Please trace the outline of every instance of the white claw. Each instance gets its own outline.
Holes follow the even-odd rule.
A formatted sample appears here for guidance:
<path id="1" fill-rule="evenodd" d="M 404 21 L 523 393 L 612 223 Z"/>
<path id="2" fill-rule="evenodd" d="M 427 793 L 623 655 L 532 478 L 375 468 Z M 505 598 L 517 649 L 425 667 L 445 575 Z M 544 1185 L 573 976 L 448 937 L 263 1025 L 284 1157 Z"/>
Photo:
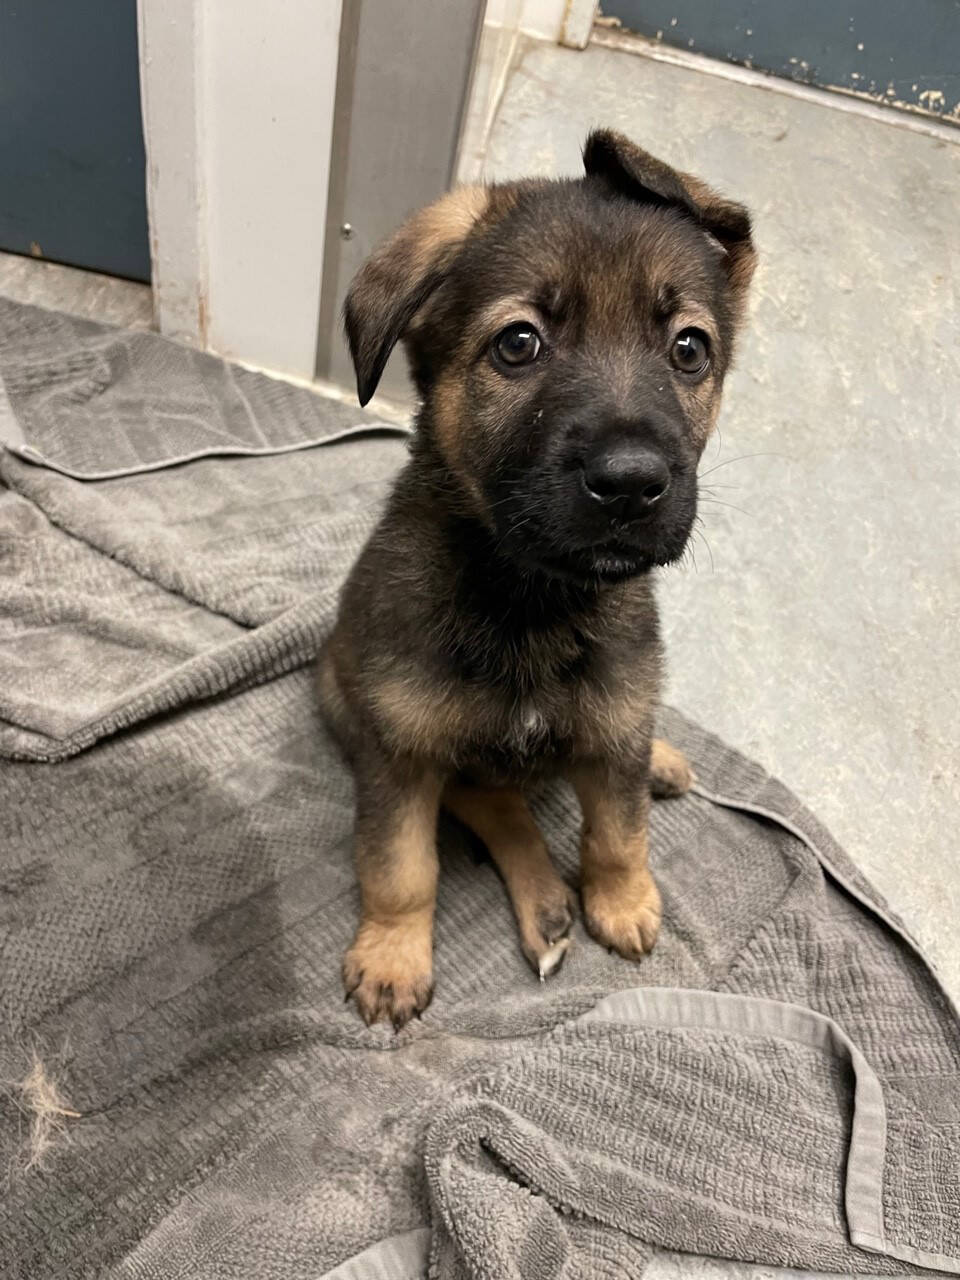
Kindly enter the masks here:
<path id="1" fill-rule="evenodd" d="M 541 983 L 557 969 L 569 945 L 570 937 L 562 937 L 538 958 L 539 975 Z"/>

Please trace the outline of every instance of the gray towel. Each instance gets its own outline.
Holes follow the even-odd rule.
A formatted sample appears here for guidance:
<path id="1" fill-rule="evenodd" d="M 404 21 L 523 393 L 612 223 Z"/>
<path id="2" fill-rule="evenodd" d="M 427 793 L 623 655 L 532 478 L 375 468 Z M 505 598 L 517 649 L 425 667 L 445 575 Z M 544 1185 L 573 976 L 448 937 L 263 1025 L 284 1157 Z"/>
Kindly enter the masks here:
<path id="1" fill-rule="evenodd" d="M 50 761 L 63 758 L 151 714 L 291 669 L 315 653 L 327 629 L 339 586 L 382 501 L 384 482 L 403 458 L 403 431 L 302 389 L 233 367 L 148 333 L 128 333 L 0 299 L 0 445 L 0 484 L 0 590 L 0 756 Z M 365 453 L 306 447 L 361 433 L 383 438 Z M 181 420 L 189 419 L 192 463 L 186 467 Z M 112 477 L 92 484 L 83 474 Z"/>
<path id="2" fill-rule="evenodd" d="M 0 396 L 0 440 L 25 457 L 81 479 L 105 479 L 144 472 L 207 456 L 268 455 L 307 448 L 370 418 L 350 406 L 330 400 L 320 404 L 314 394 L 144 332 L 128 331 L 0 298 L 0 347 L 4 396 Z"/>
<path id="3" fill-rule="evenodd" d="M 7 453 L 0 496 L 3 753 L 61 763 L 0 759 L 0 1080 L 0 1161 L 10 1171 L 0 1212 L 0 1274 L 5 1277 L 188 1277 L 366 1280 L 432 1274 L 436 1277 L 614 1277 L 639 1275 L 655 1246 L 858 1273 L 960 1269 L 960 1035 L 956 1014 L 907 933 L 810 813 L 775 780 L 676 713 L 664 710 L 662 728 L 694 758 L 700 791 L 653 807 L 652 855 L 666 905 L 659 947 L 638 967 L 600 949 L 578 927 L 565 969 L 543 987 L 530 977 L 496 872 L 444 821 L 436 943 L 437 998 L 422 1020 L 401 1032 L 366 1027 L 343 1002 L 338 967 L 358 910 L 350 858 L 352 779 L 319 724 L 306 661 L 331 623 L 337 585 L 375 515 L 403 444 L 370 436 L 273 456 L 218 457 L 104 480 L 81 481 Z M 64 1114 L 42 1163 L 25 1169 L 36 1095 L 19 1087 L 36 1059 L 58 1086 Z M 572 794 L 558 786 L 537 797 L 537 814 L 563 874 L 576 875 L 577 814 Z M 192 355 L 147 334 L 164 351 L 136 374 L 145 419 Z M 8 306 L 0 370 L 27 362 L 44 313 Z M 111 469 L 112 428 L 98 453 L 96 400 L 88 400 L 73 445 L 95 473 Z M 326 404 L 311 397 L 309 438 L 323 438 Z M 99 345 L 112 340 L 94 325 L 79 336 Z M 275 386 L 271 403 L 311 393 Z M 11 313 L 26 313 L 21 351 Z M 22 444 L 32 430 L 26 410 L 17 419 Z"/>

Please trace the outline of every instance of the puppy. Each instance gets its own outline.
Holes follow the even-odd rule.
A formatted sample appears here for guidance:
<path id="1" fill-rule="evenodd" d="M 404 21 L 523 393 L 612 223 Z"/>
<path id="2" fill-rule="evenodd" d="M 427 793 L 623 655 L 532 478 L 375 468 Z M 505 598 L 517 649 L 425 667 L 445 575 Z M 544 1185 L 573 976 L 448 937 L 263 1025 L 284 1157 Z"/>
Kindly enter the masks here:
<path id="1" fill-rule="evenodd" d="M 346 990 L 367 1023 L 388 1017 L 398 1029 L 427 1006 L 432 994 L 432 927 L 438 871 L 435 829 L 441 805 L 485 842 L 509 893 L 524 954 L 541 980 L 559 967 L 568 945 L 573 903 L 524 801 L 525 790 L 553 774 L 570 779 L 583 811 L 580 893 L 585 926 L 596 940 L 634 961 L 654 947 L 662 905 L 647 863 L 650 794 L 681 794 L 692 776 L 683 755 L 651 736 L 662 668 L 651 570 L 682 555 L 697 512 L 697 464 L 714 423 L 755 260 L 748 212 L 613 132 L 597 130 L 586 141 L 583 178 L 460 188 L 414 216 L 367 260 L 350 288 L 344 315 L 362 405 L 371 398 L 393 346 L 403 339 L 421 401 L 410 460 L 398 478 L 385 513 L 344 587 L 337 624 L 320 659 L 319 682 L 325 714 L 353 764 L 356 780 L 355 856 L 362 901 L 361 921 L 342 965 Z"/>

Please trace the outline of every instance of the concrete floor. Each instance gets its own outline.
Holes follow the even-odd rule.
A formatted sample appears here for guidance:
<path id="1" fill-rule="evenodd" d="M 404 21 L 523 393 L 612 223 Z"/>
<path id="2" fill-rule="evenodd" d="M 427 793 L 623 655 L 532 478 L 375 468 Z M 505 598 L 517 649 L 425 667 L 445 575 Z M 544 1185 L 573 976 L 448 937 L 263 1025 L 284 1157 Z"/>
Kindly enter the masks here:
<path id="1" fill-rule="evenodd" d="M 63 310 L 114 324 L 137 329 L 153 328 L 152 291 L 148 285 L 101 275 L 97 273 L 0 251 L 0 294 L 22 302 Z"/>
<path id="2" fill-rule="evenodd" d="M 751 205 L 761 254 L 750 325 L 728 386 L 720 429 L 702 465 L 715 489 L 703 506 L 706 541 L 696 547 L 697 565 L 664 572 L 661 592 L 671 667 L 669 699 L 773 770 L 817 811 L 919 937 L 954 997 L 960 999 L 960 755 L 957 726 L 960 720 L 960 308 L 960 142 L 929 136 L 804 100 L 593 44 L 582 52 L 524 41 L 486 138 L 471 141 L 486 178 L 578 172 L 580 146 L 591 125 L 615 125 L 670 162 L 697 173 Z M 149 288 L 0 254 L 0 293 L 140 327 L 152 324 Z M 655 1280 L 788 1274 L 666 1254 L 653 1265 Z"/>
<path id="3" fill-rule="evenodd" d="M 510 77 L 486 149 L 486 178 L 578 171 L 580 145 L 592 124 L 612 124 L 676 165 L 701 175 L 752 207 L 761 255 L 750 322 L 728 385 L 719 436 L 709 445 L 701 471 L 720 465 L 703 483 L 718 486 L 702 508 L 709 547 L 696 545 L 697 566 L 664 572 L 661 591 L 670 650 L 670 699 L 770 767 L 818 811 L 920 936 L 954 993 L 960 998 L 960 753 L 958 747 L 960 652 L 960 222 L 960 130 L 955 144 L 764 90 L 598 46 L 580 53 L 530 41 Z"/>
<path id="4" fill-rule="evenodd" d="M 960 130 L 956 142 L 595 44 L 582 53 L 528 41 L 511 73 L 485 147 L 485 178 L 579 172 L 579 148 L 591 125 L 614 125 L 669 162 L 698 174 L 751 206 L 761 255 L 749 328 L 728 384 L 719 435 L 709 446 L 701 469 L 717 487 L 702 507 L 707 543 L 696 545 L 696 565 L 663 572 L 661 595 L 671 668 L 668 699 L 777 773 L 822 817 L 917 935 L 955 998 L 960 999 L 960 391 Z M 665 1254 L 654 1266 L 656 1280 L 775 1273 Z"/>

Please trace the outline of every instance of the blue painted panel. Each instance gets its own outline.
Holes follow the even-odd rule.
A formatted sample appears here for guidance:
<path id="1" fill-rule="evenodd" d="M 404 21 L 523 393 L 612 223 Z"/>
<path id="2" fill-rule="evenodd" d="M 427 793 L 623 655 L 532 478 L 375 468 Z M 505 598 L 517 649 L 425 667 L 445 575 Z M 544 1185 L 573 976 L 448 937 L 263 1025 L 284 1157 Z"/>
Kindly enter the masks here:
<path id="1" fill-rule="evenodd" d="M 145 189 L 145 162 L 139 89 L 136 0 L 0 0 L 0 248 L 141 280 L 149 280 L 150 268 Z"/>
<path id="2" fill-rule="evenodd" d="M 960 0 L 913 0 L 908 4 L 892 0 L 744 0 L 603 0 L 602 13 L 620 20 L 627 29 L 677 47 L 764 70 L 800 82 L 850 91 L 894 106 L 923 110 L 960 124 Z"/>

